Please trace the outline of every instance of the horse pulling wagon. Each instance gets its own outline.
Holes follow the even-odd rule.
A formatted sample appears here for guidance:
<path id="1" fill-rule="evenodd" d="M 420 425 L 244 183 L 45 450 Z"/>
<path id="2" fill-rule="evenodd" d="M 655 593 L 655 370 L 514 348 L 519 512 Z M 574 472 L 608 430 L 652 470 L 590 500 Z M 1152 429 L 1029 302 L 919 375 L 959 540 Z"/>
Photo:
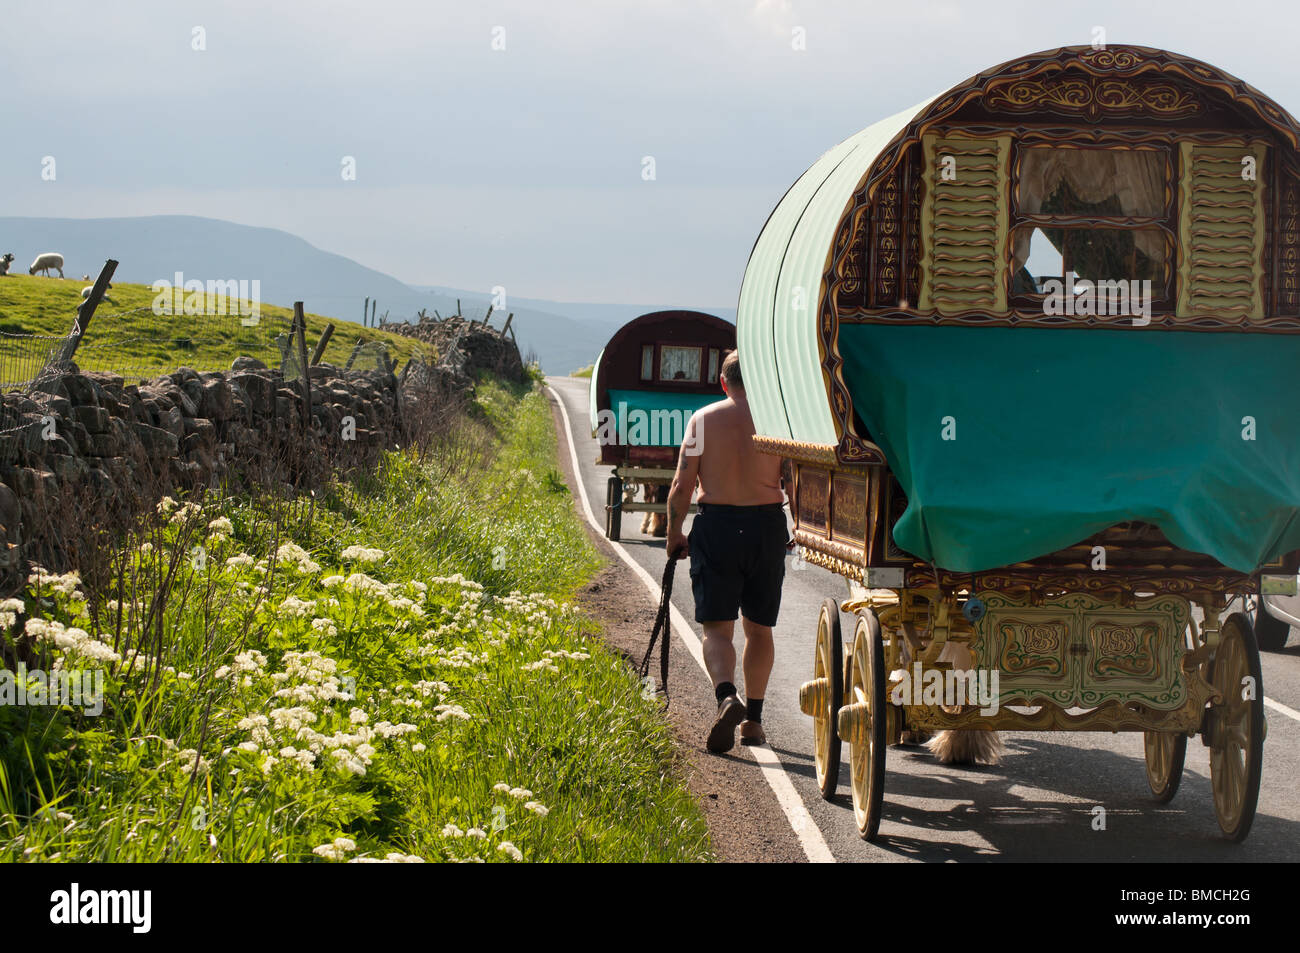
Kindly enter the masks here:
<path id="1" fill-rule="evenodd" d="M 1265 726 L 1260 660 L 1249 607 L 1265 594 L 1294 594 L 1300 557 L 1300 128 L 1288 112 L 1248 85 L 1203 62 L 1146 47 L 1065 48 L 1009 62 L 864 130 L 826 153 L 796 181 L 765 224 L 747 266 L 738 310 L 738 341 L 760 449 L 792 460 L 794 536 L 807 559 L 848 578 L 848 600 L 827 599 L 818 620 L 812 676 L 800 689 L 800 707 L 812 717 L 817 779 L 827 798 L 836 790 L 842 741 L 848 743 L 854 816 L 864 839 L 877 837 L 885 785 L 885 750 L 907 732 L 1026 730 L 1144 732 L 1148 785 L 1161 803 L 1177 792 L 1189 737 L 1208 746 L 1215 813 L 1225 836 L 1240 841 L 1250 830 L 1258 797 Z M 840 629 L 841 610 L 855 619 L 847 646 Z M 990 681 L 993 697 L 971 700 Z"/>
<path id="2" fill-rule="evenodd" d="M 599 464 L 615 467 L 607 483 L 606 537 L 620 539 L 622 512 L 643 512 L 666 515 L 667 491 L 675 471 L 687 421 L 695 411 L 722 398 L 718 374 L 724 354 L 736 347 L 736 327 L 718 317 L 694 311 L 662 311 L 642 315 L 620 328 L 602 351 L 593 368 L 589 390 L 591 428 L 600 445 Z M 641 485 L 647 488 L 647 502 L 624 501 L 625 484 Z"/>

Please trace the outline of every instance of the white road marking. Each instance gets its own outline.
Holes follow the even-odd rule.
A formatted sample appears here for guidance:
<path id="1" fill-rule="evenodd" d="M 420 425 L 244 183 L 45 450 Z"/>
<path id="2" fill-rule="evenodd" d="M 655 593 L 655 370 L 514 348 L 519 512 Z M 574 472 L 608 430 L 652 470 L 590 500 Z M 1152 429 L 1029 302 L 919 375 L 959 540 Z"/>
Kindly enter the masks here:
<path id="1" fill-rule="evenodd" d="M 834 863 L 835 859 L 820 830 L 795 789 L 779 757 L 767 746 L 749 746 L 808 860 L 815 863 Z M 603 536 L 605 523 L 597 520 L 586 491 L 570 421 L 563 399 L 548 383 L 545 387 L 558 406 L 564 421 L 571 462 L 580 499 L 589 523 Z M 677 607 L 670 606 L 671 623 L 675 632 L 707 677 L 701 641 Z M 618 542 L 605 540 L 645 585 L 656 601 L 660 595 L 660 585 Z"/>
<path id="2" fill-rule="evenodd" d="M 1296 721 L 1300 721 L 1300 712 L 1269 697 L 1265 696 L 1263 700 L 1264 705 Z"/>

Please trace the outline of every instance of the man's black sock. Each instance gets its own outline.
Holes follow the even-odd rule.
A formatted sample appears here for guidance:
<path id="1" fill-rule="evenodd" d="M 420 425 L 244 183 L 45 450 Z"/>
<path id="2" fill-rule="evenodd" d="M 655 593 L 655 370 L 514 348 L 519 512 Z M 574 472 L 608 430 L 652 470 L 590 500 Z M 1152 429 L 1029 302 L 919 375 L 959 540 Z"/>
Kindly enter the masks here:
<path id="1" fill-rule="evenodd" d="M 747 709 L 747 719 L 754 722 L 761 722 L 762 709 L 764 700 L 761 698 L 755 699 L 751 698 L 746 701 Z"/>
<path id="2" fill-rule="evenodd" d="M 715 693 L 719 705 L 726 697 L 737 694 L 737 690 L 734 684 L 730 682 L 724 682 L 715 687 Z"/>

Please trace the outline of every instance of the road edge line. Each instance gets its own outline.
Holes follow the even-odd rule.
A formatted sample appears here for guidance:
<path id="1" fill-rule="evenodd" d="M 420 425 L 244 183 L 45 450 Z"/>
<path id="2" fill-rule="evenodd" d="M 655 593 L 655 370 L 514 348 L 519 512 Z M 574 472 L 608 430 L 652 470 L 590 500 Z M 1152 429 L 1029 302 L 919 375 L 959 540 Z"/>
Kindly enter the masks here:
<path id="1" fill-rule="evenodd" d="M 1264 705 L 1294 720 L 1300 722 L 1300 712 L 1269 697 L 1265 696 L 1263 700 Z"/>
<path id="2" fill-rule="evenodd" d="M 813 863 L 832 863 L 836 862 L 820 830 L 795 788 L 782 762 L 770 746 L 749 746 L 760 768 L 806 857 Z M 571 422 L 562 398 L 547 382 L 545 388 L 561 413 L 577 490 L 589 524 L 604 537 L 604 527 L 596 518 L 583 483 Z M 707 677 L 700 640 L 677 607 L 673 604 L 670 609 L 672 628 Z M 656 600 L 660 597 L 659 583 L 616 541 L 605 539 L 620 558 L 647 587 L 652 598 Z"/>

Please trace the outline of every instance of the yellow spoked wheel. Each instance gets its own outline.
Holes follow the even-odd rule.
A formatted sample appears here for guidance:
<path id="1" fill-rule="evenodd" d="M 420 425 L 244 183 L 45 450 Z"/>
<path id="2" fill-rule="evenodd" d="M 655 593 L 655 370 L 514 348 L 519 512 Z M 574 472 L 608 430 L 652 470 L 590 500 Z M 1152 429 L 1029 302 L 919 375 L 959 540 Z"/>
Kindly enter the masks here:
<path id="1" fill-rule="evenodd" d="M 1212 789 L 1217 820 L 1224 834 L 1231 840 L 1240 842 L 1247 836 L 1255 815 L 1260 785 L 1263 743 L 1265 731 L 1261 663 L 1250 619 L 1243 613 L 1234 613 L 1223 622 L 1220 644 L 1211 662 L 1210 681 L 1222 698 L 1221 703 L 1211 705 L 1207 722 Z"/>
<path id="2" fill-rule="evenodd" d="M 876 840 L 881 816 L 886 743 L 885 680 L 882 637 L 879 622 L 873 611 L 867 610 L 859 614 L 853 641 L 849 683 L 844 704 L 839 713 L 839 734 L 850 746 L 853 806 L 859 835 L 869 841 Z"/>
<path id="3" fill-rule="evenodd" d="M 837 720 L 843 697 L 843 645 L 838 601 L 828 597 L 823 603 L 818 618 L 813 674 L 818 696 L 813 703 L 814 751 L 817 781 L 822 797 L 828 801 L 834 796 L 838 782 L 841 759 L 841 741 L 838 731 Z"/>
<path id="4" fill-rule="evenodd" d="M 1158 803 L 1168 803 L 1176 794 L 1180 784 L 1185 760 L 1187 735 L 1176 732 L 1145 731 L 1144 737 L 1146 772 L 1150 788 Z"/>

